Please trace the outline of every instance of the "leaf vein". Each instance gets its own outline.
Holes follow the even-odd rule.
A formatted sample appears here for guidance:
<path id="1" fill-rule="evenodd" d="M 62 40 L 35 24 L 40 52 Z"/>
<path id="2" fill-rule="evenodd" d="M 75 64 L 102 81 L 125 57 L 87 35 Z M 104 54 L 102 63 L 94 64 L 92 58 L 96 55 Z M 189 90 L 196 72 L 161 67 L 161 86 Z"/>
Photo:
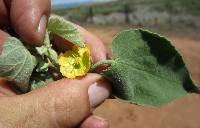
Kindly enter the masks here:
<path id="1" fill-rule="evenodd" d="M 131 70 L 133 68 L 139 71 L 141 71 L 145 73 L 156 77 L 160 79 L 167 80 L 165 81 L 170 81 L 177 84 L 181 84 L 177 82 L 170 79 L 168 79 L 165 77 L 158 76 L 155 74 L 153 74 L 144 70 L 137 68 L 135 66 L 128 63 L 124 61 L 120 61 L 120 62 L 130 66 L 133 67 L 129 69 Z"/>

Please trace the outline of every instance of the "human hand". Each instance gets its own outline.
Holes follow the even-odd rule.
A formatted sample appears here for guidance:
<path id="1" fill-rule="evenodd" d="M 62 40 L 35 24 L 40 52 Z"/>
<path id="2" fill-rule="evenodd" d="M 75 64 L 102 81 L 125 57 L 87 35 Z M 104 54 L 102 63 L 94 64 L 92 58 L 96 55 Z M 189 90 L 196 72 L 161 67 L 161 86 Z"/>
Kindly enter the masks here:
<path id="1" fill-rule="evenodd" d="M 102 77 L 96 74 L 89 74 L 85 77 L 80 79 L 74 80 L 64 79 L 54 82 L 43 88 L 21 95 L 15 95 L 14 93 L 10 92 L 4 88 L 3 90 L 2 81 L 1 83 L 0 114 L 1 112 L 0 123 L 0 127 L 9 128 L 58 128 L 66 127 L 68 128 L 75 127 L 83 121 L 80 127 L 83 128 L 108 128 L 108 123 L 104 120 L 100 118 L 96 118 L 94 115 L 90 115 L 92 110 L 99 104 L 103 102 L 109 95 L 109 87 L 106 83 L 101 80 Z"/>
<path id="2" fill-rule="evenodd" d="M 85 128 L 93 128 L 97 127 L 102 128 L 107 128 L 108 124 L 104 119 L 90 115 L 92 110 L 97 105 L 104 101 L 109 95 L 110 89 L 106 82 L 102 80 L 100 76 L 96 74 L 90 74 L 85 77 L 81 79 L 77 80 L 72 80 L 64 79 L 53 83 L 43 88 L 21 95 L 16 95 L 10 87 L 10 84 L 3 80 L 0 81 L 0 115 L 1 113 L 0 122 L 1 127 L 23 127 L 21 128 L 30 127 L 41 127 L 46 128 L 57 127 L 56 124 L 59 127 L 74 127 L 82 122 L 80 127 Z M 90 44 L 91 48 L 95 46 L 95 43 L 100 44 L 100 40 L 88 33 L 88 32 L 84 33 L 85 30 L 81 29 L 82 33 L 86 38 L 85 39 L 94 43 Z M 93 56 L 94 61 L 105 58 L 105 56 L 102 52 L 100 45 L 99 53 L 102 53 L 98 56 L 94 56 L 97 51 L 98 53 L 98 49 L 91 51 Z M 0 47 L 9 35 L 1 31 L 0 34 Z M 64 43 L 63 41 L 59 43 Z"/>
<path id="3" fill-rule="evenodd" d="M 77 80 L 69 80 L 65 79 L 49 84 L 51 85 L 26 94 L 20 95 L 16 95 L 10 87 L 10 84 L 3 80 L 0 81 L 0 101 L 1 105 L 0 110 L 1 115 L 0 120 L 0 126 L 5 127 L 42 127 L 46 128 L 53 127 L 73 127 L 79 125 L 83 128 L 97 127 L 104 128 L 108 127 L 108 123 L 104 120 L 98 117 L 90 115 L 90 110 L 95 108 L 96 105 L 104 101 L 109 95 L 109 91 L 110 89 L 106 82 L 102 81 L 100 76 L 96 74 L 89 74 L 84 78 Z M 48 19 L 50 5 L 50 1 L 46 0 L 42 1 L 38 0 L 33 1 L 23 0 L 12 0 L 12 4 L 10 4 L 10 0 L 6 1 L 6 4 L 9 11 L 4 7 L 6 7 L 2 0 L 0 0 L 0 24 L 3 28 L 6 25 L 11 25 L 14 29 L 24 40 L 32 45 L 41 45 L 43 38 L 44 32 L 46 28 L 46 23 L 47 19 L 43 18 L 42 22 L 40 23 L 40 18 L 44 13 Z M 96 62 L 100 60 L 106 59 L 106 54 L 105 49 L 102 43 L 99 39 L 82 28 L 77 26 L 83 37 L 90 47 L 92 56 L 93 62 Z M 0 30 L 0 51 L 2 51 L 3 44 L 9 35 L 4 32 Z M 63 46 L 66 42 L 59 37 L 55 37 L 54 40 L 57 46 Z M 37 24 L 42 23 L 44 25 L 39 25 L 41 29 L 37 32 Z M 29 16 L 34 14 L 34 17 Z M 58 108 L 54 106 L 59 106 Z"/>

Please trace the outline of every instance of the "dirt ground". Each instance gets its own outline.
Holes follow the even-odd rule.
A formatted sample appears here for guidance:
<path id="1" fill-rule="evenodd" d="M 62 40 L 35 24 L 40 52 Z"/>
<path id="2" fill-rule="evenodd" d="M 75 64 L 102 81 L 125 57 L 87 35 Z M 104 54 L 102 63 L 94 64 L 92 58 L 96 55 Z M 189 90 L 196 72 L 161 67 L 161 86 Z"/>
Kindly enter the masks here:
<path id="1" fill-rule="evenodd" d="M 97 109 L 94 113 L 107 119 L 110 123 L 110 128 L 200 128 L 200 96 L 195 94 L 191 94 L 187 96 L 177 100 L 161 108 L 153 108 L 143 107 L 135 105 L 131 105 L 114 100 L 106 100 L 104 104 L 97 108 Z M 194 36 L 189 35 L 197 35 L 197 38 L 199 33 L 184 33 L 181 30 L 180 33 L 183 33 L 181 36 L 177 34 L 172 34 L 169 30 L 166 35 L 173 43 L 176 47 L 182 54 L 191 74 L 192 77 L 197 84 L 200 85 L 200 39 L 193 38 Z M 88 30 L 96 34 L 102 39 L 106 46 L 110 54 L 110 50 L 112 39 L 116 33 L 123 29 L 128 27 L 118 27 L 120 26 L 112 27 L 102 27 L 86 26 Z"/>

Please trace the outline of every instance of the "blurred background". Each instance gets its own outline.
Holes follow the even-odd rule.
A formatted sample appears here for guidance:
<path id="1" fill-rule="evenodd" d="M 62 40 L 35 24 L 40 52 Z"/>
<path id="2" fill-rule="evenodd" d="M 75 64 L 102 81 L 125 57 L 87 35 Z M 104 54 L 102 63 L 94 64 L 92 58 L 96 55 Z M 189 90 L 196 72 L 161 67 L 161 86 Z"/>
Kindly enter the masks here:
<path id="1" fill-rule="evenodd" d="M 200 85 L 200 0 L 52 0 L 52 7 L 53 9 L 52 13 L 63 16 L 64 18 L 81 25 L 99 37 L 105 44 L 110 55 L 110 49 L 112 40 L 116 33 L 122 30 L 130 28 L 144 28 L 161 34 L 168 37 L 182 54 L 185 61 L 188 67 L 192 77 L 197 84 Z M 185 128 L 200 128 L 200 95 L 191 94 L 161 108 L 153 108 L 143 107 L 135 105 L 131 105 L 114 100 L 108 100 L 94 112 L 97 115 L 104 117 L 108 119 L 112 128 Z"/>

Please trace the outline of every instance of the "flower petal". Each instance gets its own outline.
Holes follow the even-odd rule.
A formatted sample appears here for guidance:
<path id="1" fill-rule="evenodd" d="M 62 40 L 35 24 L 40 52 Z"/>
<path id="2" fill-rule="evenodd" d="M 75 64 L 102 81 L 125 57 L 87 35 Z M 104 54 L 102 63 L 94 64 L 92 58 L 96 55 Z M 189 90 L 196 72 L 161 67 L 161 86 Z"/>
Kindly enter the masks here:
<path id="1" fill-rule="evenodd" d="M 67 51 L 59 56 L 58 62 L 60 66 L 60 71 L 62 74 L 64 76 L 68 78 L 75 78 L 77 76 L 83 76 L 90 70 L 91 64 L 90 52 L 88 48 L 87 47 L 83 48 L 82 48 L 75 46 L 74 46 L 72 50 L 68 51 Z"/>

